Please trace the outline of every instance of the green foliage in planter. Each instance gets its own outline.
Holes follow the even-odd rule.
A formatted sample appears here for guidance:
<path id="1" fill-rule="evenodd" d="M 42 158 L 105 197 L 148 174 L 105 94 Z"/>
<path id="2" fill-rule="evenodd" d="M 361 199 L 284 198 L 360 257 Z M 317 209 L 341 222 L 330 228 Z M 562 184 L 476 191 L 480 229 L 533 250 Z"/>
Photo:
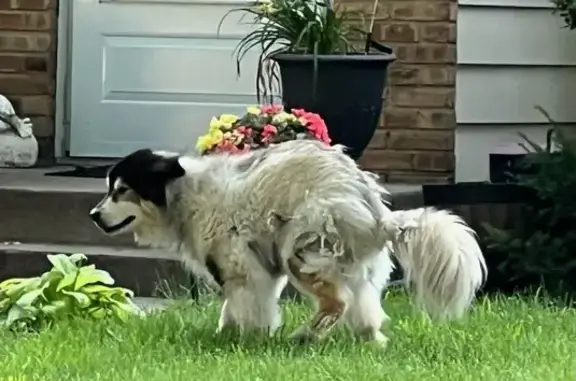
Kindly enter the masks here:
<path id="1" fill-rule="evenodd" d="M 42 325 L 50 324 L 60 318 L 78 316 L 99 319 L 110 317 L 116 318 L 123 321 L 132 315 L 140 315 L 141 311 L 132 301 L 133 291 L 119 287 L 112 287 L 114 280 L 107 271 L 96 269 L 94 265 L 82 265 L 88 258 L 82 254 L 75 254 L 68 256 L 64 254 L 46 256 L 53 266 L 51 270 L 38 277 L 28 278 L 13 278 L 0 283 L 0 326 L 11 328 L 36 328 Z"/>
<path id="2" fill-rule="evenodd" d="M 498 264 L 491 269 L 491 276 L 500 280 L 499 288 L 511 290 L 512 285 L 522 288 L 537 286 L 544 286 L 546 290 L 552 294 L 561 295 L 568 293 L 576 297 L 576 139 L 564 127 L 554 126 L 552 137 L 552 152 L 548 152 L 522 135 L 525 145 L 531 152 L 524 161 L 524 165 L 531 165 L 534 169 L 533 173 L 529 173 L 518 176 L 519 183 L 535 190 L 540 200 L 537 205 L 526 206 L 523 211 L 523 217 L 514 228 L 504 231 L 485 225 L 487 235 L 485 239 L 487 262 Z M 544 110 L 540 109 L 549 120 L 553 122 Z"/>
<path id="3" fill-rule="evenodd" d="M 249 6 L 231 10 L 223 17 L 218 28 L 219 35 L 223 21 L 231 14 L 237 12 L 253 17 L 251 24 L 255 29 L 241 39 L 235 50 L 238 76 L 240 73 L 240 64 L 245 55 L 254 48 L 260 51 L 257 72 L 257 94 L 260 103 L 261 94 L 266 97 L 272 96 L 273 82 L 278 80 L 278 74 L 270 60 L 275 54 L 284 53 L 309 54 L 313 55 L 344 54 L 355 51 L 356 44 L 351 40 L 359 37 L 360 30 L 353 25 L 353 20 L 363 19 L 363 13 L 348 11 L 341 8 L 341 3 L 335 5 L 329 0 L 260 0 Z"/>
<path id="4" fill-rule="evenodd" d="M 556 7 L 557 12 L 559 12 L 561 17 L 563 18 L 566 25 L 570 30 L 576 29 L 576 0 L 552 0 L 552 2 Z"/>

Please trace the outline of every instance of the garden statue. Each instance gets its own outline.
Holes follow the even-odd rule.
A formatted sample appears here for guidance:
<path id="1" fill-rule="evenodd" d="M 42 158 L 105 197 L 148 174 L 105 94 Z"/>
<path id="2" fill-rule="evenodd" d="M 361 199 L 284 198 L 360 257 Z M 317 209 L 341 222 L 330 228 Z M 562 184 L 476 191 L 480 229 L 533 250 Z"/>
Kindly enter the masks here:
<path id="1" fill-rule="evenodd" d="M 10 101 L 2 95 L 0 95 L 0 167 L 30 167 L 36 164 L 38 156 L 38 143 L 33 134 L 32 128 L 32 124 L 29 118 L 20 119 L 16 114 Z"/>

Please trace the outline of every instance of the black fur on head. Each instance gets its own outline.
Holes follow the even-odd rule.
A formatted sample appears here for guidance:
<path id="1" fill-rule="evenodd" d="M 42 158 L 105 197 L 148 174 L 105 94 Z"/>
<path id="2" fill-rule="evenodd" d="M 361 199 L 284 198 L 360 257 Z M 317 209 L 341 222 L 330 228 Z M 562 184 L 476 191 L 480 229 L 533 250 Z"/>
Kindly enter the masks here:
<path id="1" fill-rule="evenodd" d="M 134 152 L 125 157 L 111 168 L 108 174 L 109 186 L 109 193 L 113 190 L 115 183 L 119 177 L 124 184 L 134 191 L 137 195 L 143 199 L 151 202 L 160 207 L 165 207 L 167 202 L 166 199 L 165 187 L 171 181 L 184 175 L 185 171 L 179 163 L 179 156 L 165 156 L 155 153 L 149 149 L 142 149 Z"/>

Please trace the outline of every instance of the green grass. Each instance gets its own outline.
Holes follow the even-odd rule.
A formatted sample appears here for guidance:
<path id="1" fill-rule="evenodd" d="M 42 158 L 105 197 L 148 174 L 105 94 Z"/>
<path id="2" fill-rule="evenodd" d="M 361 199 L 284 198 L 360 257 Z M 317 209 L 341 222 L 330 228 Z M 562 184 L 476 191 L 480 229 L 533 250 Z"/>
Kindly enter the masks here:
<path id="1" fill-rule="evenodd" d="M 197 305 L 178 305 L 166 311 L 122 325 L 106 322 L 69 321 L 36 334 L 0 333 L 0 380 L 41 380 L 45 381 L 84 380 L 88 381 L 109 380 L 264 381 L 268 380 L 291 381 L 349 380 L 354 381 L 386 380 L 415 381 L 435 380 L 440 381 L 549 381 L 576 380 L 576 310 L 553 307 L 543 301 L 514 298 L 481 299 L 474 310 L 463 320 L 446 324 L 431 323 L 423 315 L 412 308 L 404 296 L 397 294 L 386 301 L 387 312 L 394 320 L 384 329 L 391 340 L 386 350 L 355 342 L 345 330 L 336 331 L 326 342 L 309 345 L 290 344 L 287 334 L 310 313 L 309 307 L 291 302 L 283 305 L 287 326 L 277 337 L 267 339 L 214 336 L 219 304 L 212 300 L 204 300 Z"/>

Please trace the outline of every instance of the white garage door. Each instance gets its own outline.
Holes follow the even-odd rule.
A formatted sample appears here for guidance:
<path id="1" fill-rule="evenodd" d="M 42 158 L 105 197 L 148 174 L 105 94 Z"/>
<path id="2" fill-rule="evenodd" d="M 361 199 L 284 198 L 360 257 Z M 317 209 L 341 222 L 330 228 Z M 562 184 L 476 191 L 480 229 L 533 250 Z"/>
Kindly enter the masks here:
<path id="1" fill-rule="evenodd" d="M 240 1 L 206 0 L 75 0 L 73 8 L 70 155 L 89 157 L 120 157 L 136 149 L 146 147 L 179 151 L 193 149 L 197 137 L 205 131 L 211 117 L 223 113 L 243 113 L 246 106 L 256 102 L 255 77 L 257 54 L 247 55 L 243 61 L 241 78 L 237 78 L 235 58 L 232 53 L 237 43 L 251 28 L 246 22 L 240 23 L 241 13 L 231 14 L 223 25 L 219 39 L 217 33 L 218 23 L 228 10 L 247 4 Z"/>

